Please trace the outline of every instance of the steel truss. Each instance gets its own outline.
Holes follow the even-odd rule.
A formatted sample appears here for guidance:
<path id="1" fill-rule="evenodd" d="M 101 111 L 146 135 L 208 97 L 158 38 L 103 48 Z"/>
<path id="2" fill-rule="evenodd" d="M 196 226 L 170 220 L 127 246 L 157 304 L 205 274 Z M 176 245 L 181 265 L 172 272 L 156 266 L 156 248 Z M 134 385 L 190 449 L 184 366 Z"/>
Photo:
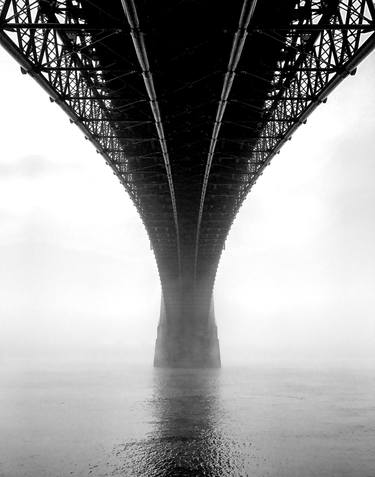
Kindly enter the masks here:
<path id="1" fill-rule="evenodd" d="M 239 208 L 251 187 L 275 155 L 301 124 L 305 124 L 308 117 L 320 103 L 324 103 L 331 92 L 346 76 L 355 74 L 356 67 L 375 48 L 375 8 L 372 0 L 346 0 L 329 3 L 319 0 L 300 0 L 295 7 L 297 19 L 289 26 L 287 40 L 283 45 L 283 57 L 278 63 L 272 82 L 272 90 L 265 104 L 259 139 L 251 152 L 251 160 L 256 166 L 251 181 L 242 186 L 237 204 Z M 269 35 L 277 41 L 281 28 L 270 31 L 257 30 L 258 35 Z M 305 15 L 298 15 L 301 10 Z"/>
<path id="2" fill-rule="evenodd" d="M 281 56 L 274 69 L 272 80 L 258 78 L 270 84 L 270 89 L 261 114 L 261 120 L 256 123 L 237 123 L 237 127 L 249 129 L 249 139 L 248 152 L 241 160 L 238 168 L 239 155 L 226 156 L 214 151 L 218 141 L 247 143 L 243 138 L 237 140 L 216 134 L 225 120 L 223 101 L 241 103 L 241 100 L 230 99 L 228 89 L 224 95 L 227 78 L 225 79 L 208 155 L 205 180 L 203 184 L 200 216 L 198 221 L 195 264 L 199 264 L 206 260 L 217 266 L 230 227 L 249 191 L 280 149 L 301 124 L 305 124 L 307 118 L 319 104 L 324 103 L 330 92 L 347 76 L 355 74 L 357 65 L 375 48 L 375 8 L 372 0 L 346 0 L 338 1 L 310 0 L 296 0 L 294 19 L 290 25 L 274 25 L 266 27 L 250 23 L 246 30 L 248 37 L 267 37 L 281 44 Z M 235 75 L 257 76 L 250 71 L 236 71 L 243 48 L 238 52 L 237 63 L 227 70 L 233 84 Z M 232 53 L 240 35 L 247 38 L 240 21 L 239 29 L 234 35 Z M 221 216 L 221 222 L 214 221 L 221 215 L 215 213 L 224 201 L 228 212 Z M 253 104 L 241 104 L 254 110 Z M 247 168 L 242 167 L 247 157 Z M 245 0 L 243 9 L 248 8 Z M 230 164 L 230 172 L 225 164 Z"/>
<path id="3" fill-rule="evenodd" d="M 129 76 L 142 73 L 134 60 L 136 56 L 132 50 L 128 58 L 119 58 L 118 64 L 103 65 L 96 54 L 96 49 L 104 40 L 122 33 L 125 17 L 118 27 L 108 26 L 104 21 L 102 25 L 87 24 L 80 0 L 0 0 L 0 43 L 20 63 L 22 72 L 33 77 L 49 95 L 52 102 L 56 102 L 68 115 L 72 123 L 76 124 L 104 158 L 131 197 L 149 234 L 152 246 L 157 252 L 157 258 L 173 261 L 173 256 L 179 255 L 177 214 L 169 161 L 165 156 L 165 138 L 160 135 L 160 119 L 152 114 L 131 121 L 123 118 L 122 113 L 143 103 L 150 104 L 154 109 L 154 103 L 145 90 L 132 90 L 135 100 L 116 107 L 116 100 L 124 99 L 123 90 L 132 88 L 126 81 Z M 147 142 L 156 144 L 155 152 L 145 155 L 133 149 Z M 137 131 L 148 125 L 154 126 L 155 137 L 137 137 Z M 151 224 L 156 220 L 165 221 L 165 214 L 170 216 L 170 227 L 157 227 Z M 130 165 L 131 160 L 149 160 L 149 166 L 138 168 Z M 110 87 L 111 81 L 122 81 L 121 89 L 114 92 Z M 113 77 L 109 80 L 105 76 L 109 71 Z M 127 28 L 126 35 L 130 36 L 130 28 Z M 132 155 L 126 152 L 132 147 Z"/>

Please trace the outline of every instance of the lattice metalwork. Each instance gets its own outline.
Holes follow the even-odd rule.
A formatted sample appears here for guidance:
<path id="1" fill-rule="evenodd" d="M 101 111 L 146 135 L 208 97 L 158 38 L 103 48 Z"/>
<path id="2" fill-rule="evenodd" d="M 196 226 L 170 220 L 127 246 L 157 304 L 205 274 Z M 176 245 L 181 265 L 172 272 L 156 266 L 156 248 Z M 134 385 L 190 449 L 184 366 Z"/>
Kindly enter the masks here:
<path id="1" fill-rule="evenodd" d="M 320 103 L 324 102 L 331 91 L 338 85 L 341 80 L 350 74 L 354 74 L 359 63 L 375 46 L 375 8 L 372 0 L 348 0 L 332 2 L 317 0 L 300 0 L 295 7 L 296 18 L 288 28 L 286 38 L 283 43 L 282 56 L 277 65 L 272 82 L 272 89 L 264 106 L 263 123 L 257 143 L 251 152 L 251 162 L 250 171 L 253 175 L 252 180 L 243 186 L 238 201 L 240 205 L 253 183 L 280 148 L 284 144 Z M 280 41 L 280 32 L 283 28 L 276 28 L 271 31 L 258 30 L 258 34 L 272 36 L 276 41 Z"/>
<path id="2" fill-rule="evenodd" d="M 150 239 L 157 256 L 175 263 L 178 255 L 178 226 L 175 199 L 169 161 L 164 153 L 165 139 L 159 135 L 160 121 L 151 114 L 155 106 L 154 99 L 149 97 L 144 90 L 133 89 L 127 95 L 123 94 L 124 89 L 129 90 L 128 77 L 140 73 L 130 40 L 128 47 L 128 55 L 117 59 L 116 63 L 104 65 L 97 54 L 97 48 L 112 37 L 118 37 L 123 34 L 130 37 L 130 27 L 126 28 L 125 17 L 114 26 L 105 17 L 101 25 L 88 25 L 84 2 L 76 0 L 0 0 L 0 42 L 17 60 L 22 66 L 22 72 L 33 76 L 49 94 L 51 100 L 59 104 L 103 156 L 131 197 L 149 233 Z M 138 120 L 126 118 L 126 111 L 146 104 L 151 106 L 148 114 L 143 111 Z M 150 152 L 144 153 L 144 143 L 154 144 Z M 115 91 L 110 83 L 121 84 Z M 139 162 L 142 158 L 144 162 L 140 167 Z"/>
<path id="3" fill-rule="evenodd" d="M 372 0 L 300 0 L 295 2 L 290 24 L 261 25 L 251 21 L 247 29 L 249 37 L 260 42 L 264 37 L 280 45 L 280 53 L 271 78 L 257 76 L 257 72 L 251 71 L 251 65 L 244 65 L 237 56 L 237 72 L 232 68 L 232 81 L 238 81 L 238 76 L 258 79 L 267 84 L 268 92 L 262 107 L 233 98 L 228 95 L 225 99 L 230 109 L 230 104 L 239 103 L 251 110 L 260 112 L 257 121 L 243 121 L 229 120 L 223 114 L 216 118 L 207 161 L 207 192 L 203 183 L 201 215 L 198 219 L 196 257 L 196 267 L 205 262 L 217 265 L 224 243 L 232 222 L 249 191 L 263 171 L 284 144 L 320 103 L 325 102 L 328 94 L 347 76 L 355 73 L 357 65 L 375 48 L 375 9 Z M 222 132 L 221 138 L 214 134 L 219 126 L 227 122 L 237 127 L 237 131 L 248 131 L 248 138 L 235 138 Z M 212 142 L 223 141 L 242 146 L 242 150 L 212 152 Z M 238 30 L 233 41 L 233 48 L 237 40 Z"/>
<path id="4" fill-rule="evenodd" d="M 54 6 L 46 2 L 1 0 L 0 5 L 2 28 L 9 38 L 18 48 L 19 53 L 30 62 L 22 71 L 33 76 L 39 74 L 49 86 L 48 91 L 52 100 L 59 103 L 63 101 L 70 109 L 69 113 L 73 121 L 84 125 L 85 132 L 91 135 L 94 142 L 98 141 L 98 150 L 105 154 L 122 183 L 134 200 L 136 200 L 134 187 L 130 181 L 125 181 L 119 172 L 120 164 L 123 171 L 127 172 L 124 148 L 117 136 L 110 113 L 112 107 L 111 98 L 107 99 L 101 66 L 92 53 L 95 42 L 84 21 L 75 14 L 79 6 L 78 2 L 54 2 Z M 116 30 L 109 33 L 106 29 L 101 35 L 116 34 Z"/>

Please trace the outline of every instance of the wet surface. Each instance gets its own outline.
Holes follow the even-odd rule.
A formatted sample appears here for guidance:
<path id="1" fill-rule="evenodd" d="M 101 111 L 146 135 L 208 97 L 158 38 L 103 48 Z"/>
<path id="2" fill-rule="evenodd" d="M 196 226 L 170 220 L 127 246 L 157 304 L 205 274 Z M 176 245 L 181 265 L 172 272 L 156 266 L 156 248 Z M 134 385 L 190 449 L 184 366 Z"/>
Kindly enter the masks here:
<path id="1" fill-rule="evenodd" d="M 3 373 L 0 397 L 0 475 L 5 477 L 70 476 L 200 476 L 343 477 L 375 477 L 375 373 L 368 371 L 286 370 L 254 367 L 211 371 L 167 371 L 142 368 L 100 370 L 70 370 Z"/>

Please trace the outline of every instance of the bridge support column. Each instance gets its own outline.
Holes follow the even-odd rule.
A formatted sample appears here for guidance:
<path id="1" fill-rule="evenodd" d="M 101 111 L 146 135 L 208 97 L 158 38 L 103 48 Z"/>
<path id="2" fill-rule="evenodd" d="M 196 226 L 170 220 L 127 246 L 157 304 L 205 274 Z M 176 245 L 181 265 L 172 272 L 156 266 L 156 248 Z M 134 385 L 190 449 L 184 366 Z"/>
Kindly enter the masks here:
<path id="1" fill-rule="evenodd" d="M 206 293 L 203 287 L 191 286 L 180 282 L 167 287 L 162 294 L 160 320 L 158 327 L 154 361 L 154 367 L 187 368 L 217 368 L 221 366 L 219 344 L 215 319 L 212 292 Z"/>

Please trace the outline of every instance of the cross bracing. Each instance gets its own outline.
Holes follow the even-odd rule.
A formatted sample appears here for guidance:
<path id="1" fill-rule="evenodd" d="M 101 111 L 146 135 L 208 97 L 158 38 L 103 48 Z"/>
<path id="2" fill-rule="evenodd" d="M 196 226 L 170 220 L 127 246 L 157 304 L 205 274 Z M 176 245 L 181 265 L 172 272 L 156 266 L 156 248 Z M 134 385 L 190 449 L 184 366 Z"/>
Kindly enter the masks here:
<path id="1" fill-rule="evenodd" d="M 23 73 L 31 75 L 64 110 L 104 158 L 131 197 L 146 227 L 155 253 L 162 282 L 180 276 L 209 277 L 212 285 L 222 250 L 232 223 L 243 201 L 258 178 L 283 145 L 314 110 L 345 77 L 354 73 L 357 65 L 375 46 L 375 8 L 372 0 L 287 0 L 283 2 L 266 2 L 262 0 L 234 0 L 230 2 L 187 2 L 139 0 L 0 0 L 0 42 L 20 63 Z"/>

